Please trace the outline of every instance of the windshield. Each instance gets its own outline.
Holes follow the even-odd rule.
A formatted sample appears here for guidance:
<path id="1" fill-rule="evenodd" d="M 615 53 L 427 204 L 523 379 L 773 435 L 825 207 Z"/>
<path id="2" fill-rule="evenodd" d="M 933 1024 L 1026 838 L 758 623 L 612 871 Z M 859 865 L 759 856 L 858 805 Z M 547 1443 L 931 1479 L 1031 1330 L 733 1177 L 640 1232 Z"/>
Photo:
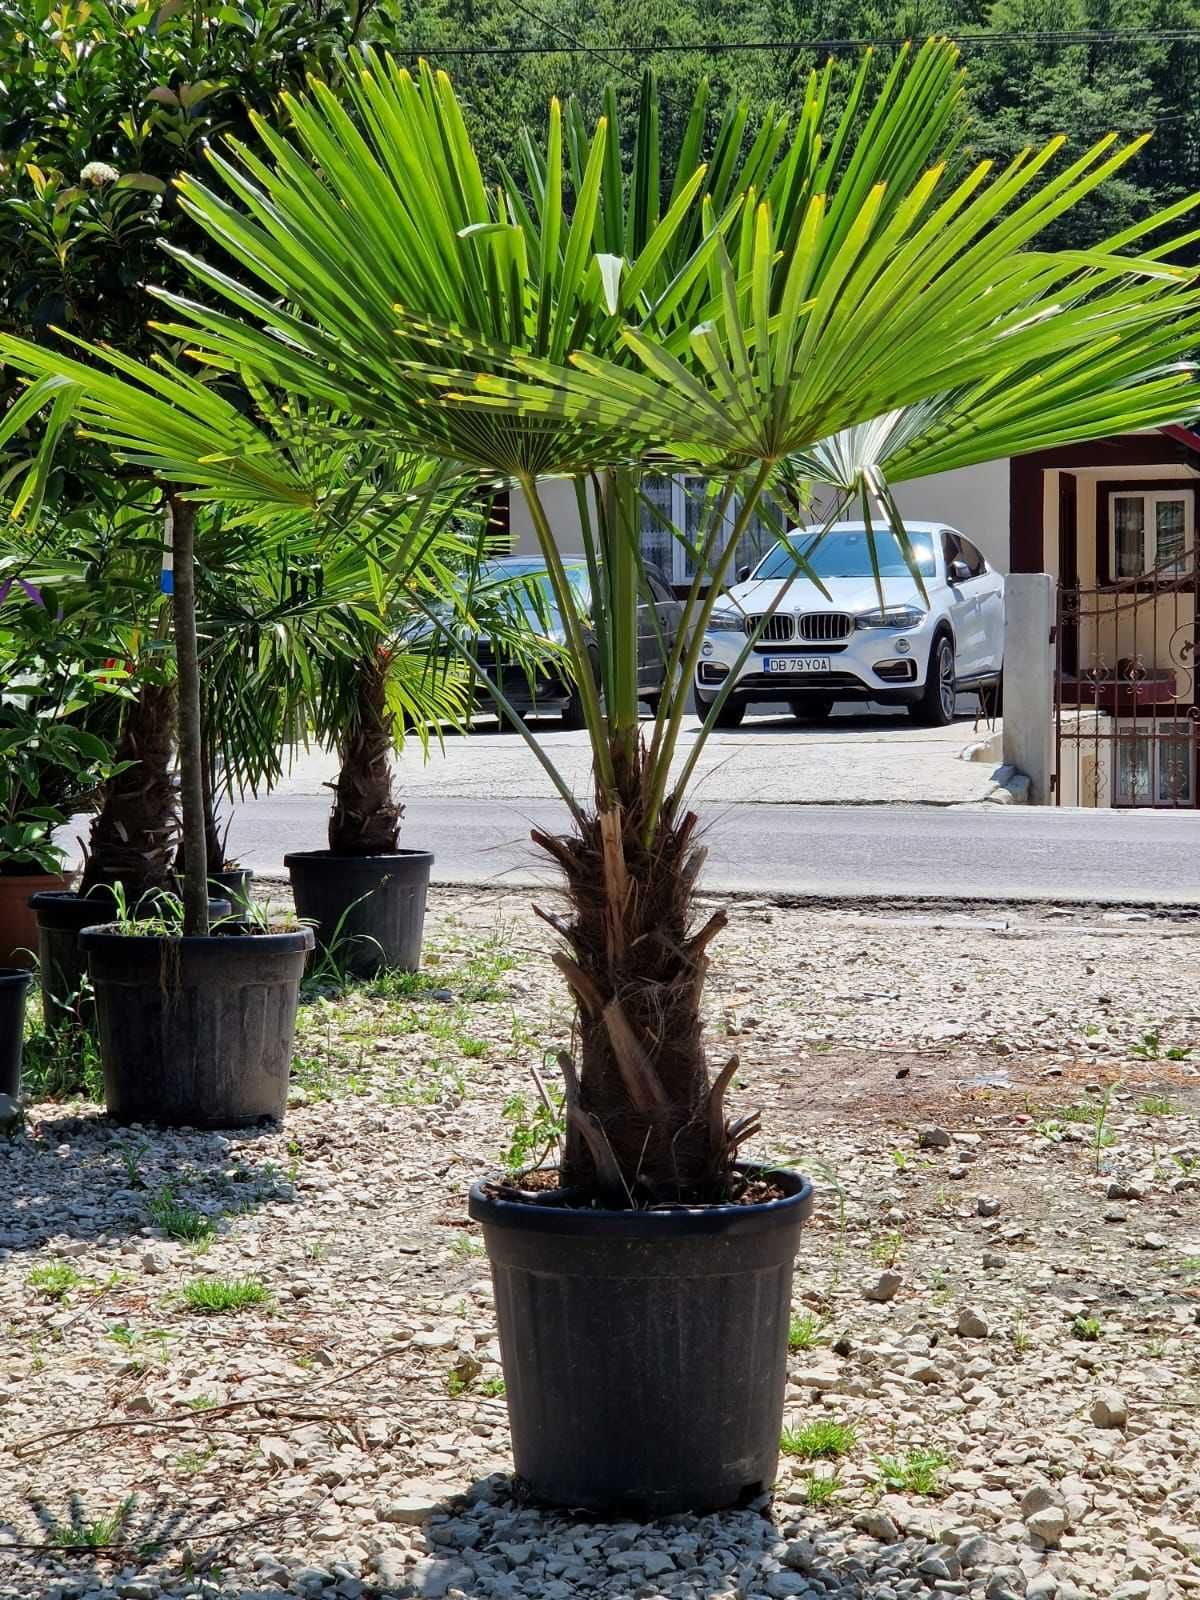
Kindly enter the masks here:
<path id="1" fill-rule="evenodd" d="M 822 537 L 811 530 L 802 530 L 788 536 L 788 544 L 805 557 L 814 573 L 822 579 L 874 577 L 866 530 L 832 530 Z M 882 578 L 909 576 L 897 537 L 889 530 L 876 530 L 873 535 L 879 573 Z M 763 560 L 751 576 L 756 580 L 804 575 L 784 547 L 777 545 Z M 936 575 L 932 536 L 925 532 L 910 535 L 911 551 L 919 572 L 927 578 Z"/>
<path id="2" fill-rule="evenodd" d="M 484 596 L 493 584 L 509 589 L 508 595 L 496 594 L 495 599 L 507 599 L 520 608 L 529 622 L 538 626 L 547 619 L 557 619 L 558 611 L 549 576 L 542 561 L 532 559 L 527 562 L 509 561 L 485 564 L 480 592 Z M 564 569 L 574 594 L 577 608 L 581 615 L 588 616 L 591 600 L 587 568 L 584 563 L 564 563 Z"/>

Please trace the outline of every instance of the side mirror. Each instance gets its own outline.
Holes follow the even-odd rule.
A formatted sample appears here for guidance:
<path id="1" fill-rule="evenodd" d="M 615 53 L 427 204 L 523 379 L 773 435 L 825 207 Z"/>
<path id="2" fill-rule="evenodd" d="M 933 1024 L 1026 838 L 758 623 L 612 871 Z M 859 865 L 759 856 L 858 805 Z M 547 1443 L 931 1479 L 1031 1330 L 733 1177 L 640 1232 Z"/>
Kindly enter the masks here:
<path id="1" fill-rule="evenodd" d="M 953 584 L 957 584 L 970 580 L 971 572 L 969 566 L 962 559 L 955 559 L 950 562 L 948 569 L 948 581 Z"/>
<path id="2" fill-rule="evenodd" d="M 750 575 L 752 569 L 750 565 L 742 565 L 737 570 L 737 582 L 741 583 L 747 581 Z"/>

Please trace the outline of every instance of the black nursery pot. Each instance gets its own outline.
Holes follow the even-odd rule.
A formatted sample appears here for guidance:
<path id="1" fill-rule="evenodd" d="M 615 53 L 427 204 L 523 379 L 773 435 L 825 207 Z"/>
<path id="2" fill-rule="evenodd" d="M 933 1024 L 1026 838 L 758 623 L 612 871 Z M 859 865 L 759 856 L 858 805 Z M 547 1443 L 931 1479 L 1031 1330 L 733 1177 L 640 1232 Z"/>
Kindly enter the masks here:
<path id="1" fill-rule="evenodd" d="M 385 968 L 413 971 L 419 969 L 428 884 L 434 857 L 430 852 L 406 851 L 370 856 L 349 856 L 323 851 L 289 853 L 283 860 L 290 874 L 297 915 L 315 926 L 318 948 L 332 954 L 339 967 L 358 977 L 368 977 Z"/>
<path id="2" fill-rule="evenodd" d="M 72 892 L 44 892 L 33 895 L 29 902 L 37 917 L 39 973 L 44 1025 L 50 1031 L 72 1018 L 90 1029 L 95 1021 L 94 1005 L 79 998 L 87 968 L 86 956 L 79 946 L 79 935 L 84 928 L 112 922 L 117 904 L 112 889 L 98 886 L 85 897 Z M 228 899 L 209 899 L 210 920 L 229 915 L 231 907 Z M 145 914 L 153 915 L 152 907 Z"/>
<path id="3" fill-rule="evenodd" d="M 268 1119 L 284 1119 L 300 980 L 313 940 L 312 929 L 270 934 L 172 938 L 121 933 L 110 927 L 92 927 L 79 934 L 94 988 L 107 1111 L 116 1121 L 152 1123 L 165 1126 L 237 1127 Z"/>
<path id="4" fill-rule="evenodd" d="M 684 1511 L 705 1512 L 745 1502 L 770 1489 L 776 1473 L 783 1409 L 793 1266 L 801 1226 L 812 1210 L 813 1186 L 798 1173 L 770 1173 L 786 1194 L 764 1204 L 622 1212 L 571 1208 L 561 1191 L 529 1202 L 492 1198 L 482 1182 L 470 1190 L 469 1214 L 481 1223 L 492 1270 L 516 1473 L 540 1501 L 647 1520 Z"/>
<path id="5" fill-rule="evenodd" d="M 27 969 L 0 968 L 0 1093 L 17 1100 L 20 1091 L 24 1011 L 27 991 L 32 981 L 32 975 Z"/>

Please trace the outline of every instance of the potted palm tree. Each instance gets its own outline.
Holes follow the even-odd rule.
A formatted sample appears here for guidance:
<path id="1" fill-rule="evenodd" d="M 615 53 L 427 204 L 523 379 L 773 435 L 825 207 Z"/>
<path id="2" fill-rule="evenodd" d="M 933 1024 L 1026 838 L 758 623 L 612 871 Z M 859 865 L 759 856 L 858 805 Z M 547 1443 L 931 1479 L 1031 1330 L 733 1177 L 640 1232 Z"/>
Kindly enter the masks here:
<path id="1" fill-rule="evenodd" d="M 492 1258 L 516 1470 L 539 1497 L 571 1505 L 652 1513 L 725 1506 L 771 1485 L 779 1440 L 792 1262 L 812 1188 L 800 1175 L 744 1158 L 758 1118 L 726 1108 L 737 1060 L 709 1071 L 701 1006 L 705 974 L 725 913 L 700 918 L 693 903 L 703 858 L 687 786 L 721 697 L 683 760 L 676 749 L 706 622 L 744 531 L 791 462 L 843 431 L 931 397 L 954 395 L 955 434 L 938 442 L 942 467 L 980 460 L 1004 436 L 1014 449 L 1182 417 L 1197 409 L 1192 370 L 1163 368 L 1196 340 L 1200 299 L 1191 274 L 1169 267 L 1170 239 L 1140 259 L 1128 247 L 1186 207 L 1082 254 L 1039 251 L 1036 236 L 1130 156 L 1105 141 L 1058 174 L 1045 175 L 1058 147 L 952 177 L 937 153 L 950 142 L 963 88 L 953 49 L 936 43 L 902 56 L 870 106 L 865 65 L 839 118 L 826 110 L 829 75 L 816 75 L 792 124 L 771 117 L 742 156 L 743 116 L 728 120 L 706 167 L 704 104 L 689 118 L 677 169 L 659 171 L 655 91 L 648 83 L 627 180 L 611 112 L 592 133 L 553 104 L 544 147 L 529 149 L 529 194 L 484 180 L 449 81 L 423 68 L 418 81 L 386 58 L 348 64 L 338 85 L 289 102 L 290 135 L 260 127 L 266 155 L 213 158 L 240 207 L 189 179 L 182 200 L 191 217 L 262 282 L 261 292 L 227 292 L 218 267 L 193 268 L 239 315 L 175 301 L 176 329 L 212 363 L 337 399 L 349 423 L 524 489 L 565 628 L 593 756 L 594 793 L 584 802 L 555 774 L 571 827 L 534 837 L 563 870 L 566 910 L 543 913 L 562 941 L 556 959 L 576 1008 L 575 1050 L 562 1054 L 567 1129 L 559 1170 L 528 1183 L 485 1180 L 470 1195 Z M 677 465 L 707 474 L 712 487 L 683 618 L 648 738 L 636 706 L 639 475 Z M 549 471 L 600 489 L 584 540 L 594 572 L 590 650 L 537 487 Z M 172 476 L 193 485 L 215 470 L 158 442 Z M 872 466 L 858 487 L 885 488 Z M 125 440 L 108 409 L 105 436 Z"/>

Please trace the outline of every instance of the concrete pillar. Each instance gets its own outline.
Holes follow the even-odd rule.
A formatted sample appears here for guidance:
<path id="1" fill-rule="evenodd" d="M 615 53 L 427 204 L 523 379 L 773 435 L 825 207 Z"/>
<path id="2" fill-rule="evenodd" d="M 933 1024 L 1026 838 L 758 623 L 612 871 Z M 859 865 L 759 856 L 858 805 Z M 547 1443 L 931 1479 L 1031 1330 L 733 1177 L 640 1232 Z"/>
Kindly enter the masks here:
<path id="1" fill-rule="evenodd" d="M 1052 640 L 1056 617 L 1056 583 L 1048 573 L 1011 573 L 1006 580 L 1006 634 L 1004 658 L 1003 760 L 1030 778 L 1030 804 L 1045 805 L 1053 803 L 1051 780 L 1054 762 L 1054 648 Z"/>

